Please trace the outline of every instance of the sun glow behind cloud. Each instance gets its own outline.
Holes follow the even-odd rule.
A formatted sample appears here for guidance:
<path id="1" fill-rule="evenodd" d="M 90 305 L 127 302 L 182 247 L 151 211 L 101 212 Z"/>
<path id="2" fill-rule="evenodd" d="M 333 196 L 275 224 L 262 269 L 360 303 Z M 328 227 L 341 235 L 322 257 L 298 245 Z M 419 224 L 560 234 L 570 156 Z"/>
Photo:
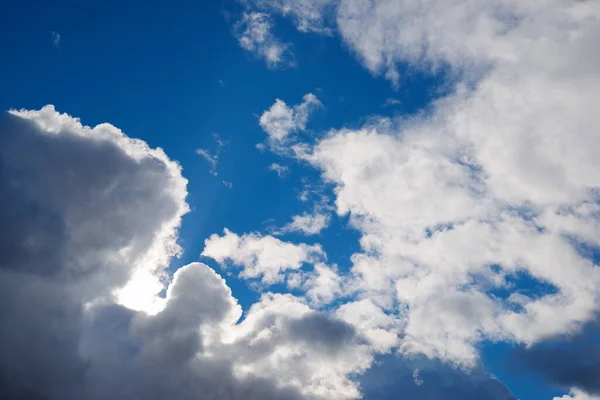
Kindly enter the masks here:
<path id="1" fill-rule="evenodd" d="M 190 122 L 177 112 L 167 118 L 169 125 L 132 124 L 107 111 L 107 115 L 154 145 L 163 143 L 170 156 L 108 123 L 91 126 L 48 105 L 38 110 L 12 110 L 0 120 L 0 218 L 7 234 L 0 234 L 0 334 L 0 383 L 8 382 L 8 396 L 39 395 L 48 399 L 122 400 L 184 398 L 319 400 L 368 398 L 389 364 L 393 382 L 405 387 L 376 389 L 383 398 L 395 398 L 399 392 L 415 398 L 511 399 L 515 396 L 487 372 L 482 346 L 511 344 L 519 362 L 540 374 L 555 399 L 594 399 L 600 389 L 594 376 L 598 354 L 596 320 L 600 306 L 600 177 L 600 118 L 595 108 L 600 86 L 596 44 L 600 38 L 600 7 L 593 1 L 552 0 L 536 3 L 507 0 L 373 0 L 242 0 L 226 31 L 244 73 L 245 93 L 227 67 L 211 78 L 218 92 L 207 89 L 210 104 L 191 119 L 201 132 L 222 131 L 203 124 L 202 113 L 224 125 L 231 120 L 242 121 L 228 146 L 216 135 L 213 144 L 170 134 Z M 355 83 L 339 69 L 339 85 L 320 90 L 306 85 L 326 86 L 320 72 L 300 80 L 322 60 L 333 70 L 334 43 L 359 61 L 354 66 L 365 77 L 364 100 L 348 99 L 347 106 L 336 109 L 334 99 Z M 417 114 L 397 114 L 411 107 L 409 82 L 416 76 L 441 76 L 434 100 Z M 171 274 L 172 260 L 184 252 L 178 243 L 181 220 L 190 210 L 188 235 L 181 235 L 191 262 Z M 60 27 L 71 47 L 77 45 L 71 30 Z M 274 83 L 252 80 L 264 72 Z M 61 44 L 60 57 L 70 51 Z M 339 65 L 353 69 L 345 58 Z"/>

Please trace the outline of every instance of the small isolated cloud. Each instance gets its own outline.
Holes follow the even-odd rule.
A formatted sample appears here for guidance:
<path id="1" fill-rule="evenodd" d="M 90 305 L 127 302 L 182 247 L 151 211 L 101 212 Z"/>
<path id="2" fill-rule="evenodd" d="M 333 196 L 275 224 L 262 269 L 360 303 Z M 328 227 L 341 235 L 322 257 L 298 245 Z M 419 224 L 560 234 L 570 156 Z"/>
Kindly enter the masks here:
<path id="1" fill-rule="evenodd" d="M 420 376 L 420 372 L 419 369 L 415 369 L 413 372 L 413 380 L 414 384 L 418 386 L 423 385 L 424 381 L 423 380 Z"/>
<path id="2" fill-rule="evenodd" d="M 330 215 L 322 212 L 321 210 L 317 211 L 316 210 L 312 213 L 304 213 L 300 215 L 296 215 L 292 217 L 292 221 L 281 229 L 280 233 L 291 232 L 300 232 L 306 235 L 313 235 L 318 234 L 329 225 L 330 219 Z"/>
<path id="3" fill-rule="evenodd" d="M 209 172 L 213 175 L 217 175 L 218 174 L 216 170 L 218 165 L 218 155 L 214 155 L 209 153 L 208 150 L 204 149 L 197 149 L 195 153 L 199 155 L 202 157 L 209 163 L 211 168 Z"/>
<path id="4" fill-rule="evenodd" d="M 221 87 L 225 87 L 226 86 L 226 82 L 224 80 L 220 79 L 218 79 L 218 82 Z"/>
<path id="5" fill-rule="evenodd" d="M 233 187 L 232 182 L 224 180 L 222 182 L 224 185 L 225 186 L 229 189 L 231 189 Z"/>
<path id="6" fill-rule="evenodd" d="M 61 35 L 57 32 L 51 31 L 51 37 L 53 44 L 57 47 L 59 47 L 61 40 Z"/>
<path id="7" fill-rule="evenodd" d="M 401 104 L 401 101 L 397 99 L 393 98 L 387 98 L 384 103 L 383 106 L 384 107 L 389 107 L 399 105 Z"/>
<path id="8" fill-rule="evenodd" d="M 207 149 L 197 149 L 196 153 L 205 159 L 209 164 L 211 168 L 209 171 L 210 175 L 217 176 L 218 174 L 218 168 L 219 158 L 222 148 L 226 146 L 229 143 L 225 141 L 216 133 L 213 133 L 213 140 L 217 145 L 216 149 L 212 152 Z"/>
<path id="9" fill-rule="evenodd" d="M 273 105 L 261 115 L 259 122 L 262 129 L 268 134 L 270 144 L 275 148 L 281 146 L 286 143 L 291 133 L 305 130 L 309 115 L 316 109 L 323 106 L 315 94 L 309 93 L 303 96 L 303 102 L 290 108 L 284 101 L 277 99 Z"/>
<path id="10" fill-rule="evenodd" d="M 288 174 L 289 170 L 288 166 L 281 165 L 277 163 L 273 163 L 269 166 L 269 170 L 273 171 L 281 178 Z"/>
<path id="11" fill-rule="evenodd" d="M 294 64 L 294 58 L 291 49 L 291 44 L 282 42 L 275 37 L 272 32 L 273 25 L 269 14 L 258 12 L 243 13 L 242 19 L 235 24 L 234 31 L 241 47 L 251 52 L 264 59 L 270 68 L 274 68 L 282 66 L 289 66 Z"/>

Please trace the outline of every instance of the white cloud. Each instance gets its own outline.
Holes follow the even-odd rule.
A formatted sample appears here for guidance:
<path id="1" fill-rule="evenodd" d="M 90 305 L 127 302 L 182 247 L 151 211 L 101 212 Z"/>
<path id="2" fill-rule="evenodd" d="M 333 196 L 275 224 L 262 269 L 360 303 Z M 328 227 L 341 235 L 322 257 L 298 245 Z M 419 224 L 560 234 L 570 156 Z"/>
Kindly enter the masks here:
<path id="1" fill-rule="evenodd" d="M 217 170 L 218 162 L 218 156 L 217 154 L 213 155 L 208 152 L 208 150 L 202 149 L 198 149 L 197 148 L 196 153 L 202 157 L 208 162 L 211 167 L 210 171 L 209 171 L 212 175 L 216 175 L 218 174 Z"/>
<path id="2" fill-rule="evenodd" d="M 228 143 L 228 141 L 223 140 L 218 133 L 212 133 L 213 141 L 217 145 L 215 150 L 211 151 L 207 149 L 196 149 L 196 153 L 206 160 L 209 164 L 211 168 L 209 171 L 210 175 L 217 176 L 218 174 L 218 168 L 219 158 L 222 150 Z"/>
<path id="3" fill-rule="evenodd" d="M 240 236 L 225 229 L 223 237 L 215 234 L 206 240 L 202 255 L 213 258 L 223 266 L 229 261 L 236 265 L 243 267 L 239 277 L 250 279 L 261 279 L 262 284 L 271 284 L 283 281 L 286 270 L 297 270 L 305 263 L 314 263 L 324 258 L 325 254 L 319 245 L 296 244 L 285 242 L 271 236 L 262 236 L 258 234 L 247 234 Z"/>
<path id="4" fill-rule="evenodd" d="M 272 68 L 294 64 L 294 60 L 290 44 L 279 41 L 272 33 L 272 21 L 268 14 L 257 12 L 244 13 L 241 20 L 236 23 L 235 28 L 235 32 L 241 47 L 248 51 L 255 53 L 259 57 L 264 58 L 268 66 Z"/>
<path id="5" fill-rule="evenodd" d="M 388 352 L 399 344 L 399 335 L 403 327 L 402 322 L 389 313 L 387 313 L 371 299 L 366 298 L 364 299 L 347 302 L 339 307 L 336 311 L 336 316 L 354 326 L 363 334 L 370 343 L 373 348 L 382 353 Z"/>
<path id="6" fill-rule="evenodd" d="M 599 400 L 600 396 L 589 395 L 584 392 L 577 389 L 572 389 L 568 395 L 564 395 L 560 397 L 554 397 L 553 400 Z"/>
<path id="7" fill-rule="evenodd" d="M 293 216 L 291 222 L 284 226 L 281 230 L 282 233 L 287 232 L 300 232 L 306 235 L 313 235 L 318 234 L 329 225 L 331 215 L 316 211 L 310 214 L 308 213 Z"/>
<path id="8" fill-rule="evenodd" d="M 333 131 L 310 151 L 307 146 L 295 154 L 321 169 L 325 180 L 334 184 L 338 214 L 350 214 L 353 225 L 361 231 L 363 252 L 354 254 L 352 274 L 354 291 L 392 312 L 396 299 L 409 308 L 394 315 L 405 327 L 400 349 L 407 354 L 423 354 L 470 366 L 477 362 L 477 344 L 484 340 L 504 340 L 532 344 L 561 333 L 570 333 L 594 316 L 600 306 L 597 288 L 600 283 L 600 270 L 580 250 L 580 243 L 600 247 L 598 205 L 600 158 L 600 116 L 595 110 L 595 100 L 600 92 L 599 54 L 591 50 L 600 37 L 600 7 L 594 2 L 552 0 L 538 4 L 510 1 L 377 1 L 341 0 L 337 9 L 337 26 L 344 39 L 373 73 L 381 73 L 398 83 L 397 63 L 404 62 L 429 71 L 448 66 L 457 84 L 454 92 L 436 102 L 430 114 L 394 121 L 383 119 L 362 129 Z M 529 297 L 515 292 L 505 299 L 491 296 L 491 288 L 507 288 L 507 279 L 524 273 L 556 288 L 556 293 Z"/>
<path id="9" fill-rule="evenodd" d="M 342 294 L 344 283 L 335 266 L 329 266 L 323 263 L 318 263 L 314 265 L 314 271 L 305 275 L 306 280 L 303 284 L 303 288 L 306 293 L 306 298 L 314 305 L 318 307 L 331 302 Z"/>
<path id="10" fill-rule="evenodd" d="M 283 178 L 289 172 L 289 168 L 287 166 L 281 165 L 277 163 L 273 163 L 269 166 L 269 170 L 273 171 L 281 178 Z"/>
<path id="11" fill-rule="evenodd" d="M 273 105 L 261 115 L 259 122 L 260 126 L 269 136 L 269 140 L 274 147 L 283 144 L 289 139 L 289 134 L 297 132 L 304 131 L 310 114 L 316 109 L 323 105 L 314 94 L 310 93 L 303 96 L 303 102 L 294 106 L 293 108 L 289 107 L 284 101 L 277 99 Z"/>
<path id="12" fill-rule="evenodd" d="M 333 8 L 335 2 L 332 0 L 296 0 L 292 1 L 286 0 L 249 0 L 254 6 L 276 13 L 291 17 L 294 21 L 298 30 L 304 32 L 310 32 L 329 33 L 330 31 L 326 23 L 328 11 Z"/>
<path id="13" fill-rule="evenodd" d="M 415 385 L 419 386 L 423 385 L 424 381 L 423 380 L 420 376 L 420 372 L 419 369 L 415 369 L 413 373 L 413 381 Z"/>

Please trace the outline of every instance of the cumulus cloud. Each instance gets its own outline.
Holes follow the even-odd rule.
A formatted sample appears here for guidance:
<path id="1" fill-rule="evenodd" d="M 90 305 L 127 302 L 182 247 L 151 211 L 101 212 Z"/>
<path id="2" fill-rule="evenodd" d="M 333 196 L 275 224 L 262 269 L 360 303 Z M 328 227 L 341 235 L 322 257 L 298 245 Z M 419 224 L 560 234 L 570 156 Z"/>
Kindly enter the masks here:
<path id="1" fill-rule="evenodd" d="M 275 37 L 272 32 L 273 26 L 271 18 L 268 14 L 259 12 L 252 12 L 248 13 L 244 13 L 241 20 L 237 22 L 234 28 L 236 36 L 242 48 L 255 54 L 259 57 L 264 58 L 268 66 L 272 68 L 293 65 L 294 60 L 290 44 L 282 42 Z"/>
<path id="2" fill-rule="evenodd" d="M 564 395 L 560 397 L 554 397 L 553 400 L 596 400 L 600 399 L 600 396 L 597 396 L 589 395 L 582 391 L 577 389 L 572 389 L 568 395 Z"/>
<path id="3" fill-rule="evenodd" d="M 0 118 L 0 192 L 4 200 L 0 218 L 4 228 L 0 237 L 0 379 L 3 397 L 54 400 L 73 398 L 88 400 L 120 399 L 343 399 L 359 397 L 359 386 L 348 377 L 369 367 L 373 351 L 352 324 L 312 309 L 303 298 L 267 293 L 250 308 L 241 322 L 242 311 L 224 280 L 209 267 L 198 262 L 181 267 L 174 275 L 158 308 L 153 304 L 162 288 L 168 261 L 180 252 L 176 239 L 181 217 L 187 212 L 186 183 L 179 166 L 158 149 L 151 149 L 143 141 L 131 139 L 109 123 L 87 128 L 78 119 L 56 112 L 51 105 L 36 111 L 13 111 Z M 292 268 L 313 257 L 324 257 L 318 246 L 296 246 L 265 238 L 237 237 L 240 263 L 255 259 L 271 268 Z M 140 270 L 155 284 L 150 292 L 134 292 L 140 285 L 129 286 Z M 131 305 L 127 300 L 146 296 L 146 301 Z"/>
<path id="4" fill-rule="evenodd" d="M 261 115 L 259 122 L 262 129 L 268 134 L 270 142 L 272 146 L 279 146 L 285 144 L 289 140 L 290 134 L 305 130 L 310 114 L 316 109 L 322 106 L 318 98 L 311 92 L 303 96 L 303 102 L 290 108 L 284 101 L 277 99 L 273 105 Z"/>
<path id="5" fill-rule="evenodd" d="M 272 284 L 283 281 L 285 270 L 298 270 L 305 263 L 313 263 L 325 258 L 325 253 L 319 245 L 296 244 L 282 241 L 272 236 L 263 236 L 259 234 L 247 234 L 240 236 L 225 228 L 223 237 L 216 234 L 210 236 L 205 242 L 205 247 L 201 255 L 212 258 L 225 267 L 228 261 L 244 269 L 240 273 L 240 277 L 248 279 L 260 279 L 263 284 Z"/>
<path id="6" fill-rule="evenodd" d="M 130 139 L 111 124 L 101 124 L 93 128 L 83 126 L 77 119 L 56 112 L 51 105 L 37 111 L 15 111 L 2 115 L 0 122 L 0 191 L 4 200 L 0 216 L 4 228 L 0 236 L 1 334 L 0 368 L 4 392 L 9 396 L 31 392 L 45 398 L 83 398 L 87 362 L 78 351 L 78 343 L 85 325 L 84 305 L 102 301 L 119 301 L 127 303 L 127 296 L 117 296 L 117 290 L 124 287 L 136 271 L 151 271 L 160 291 L 161 271 L 180 250 L 175 240 L 182 215 L 188 211 L 185 201 L 187 181 L 181 176 L 179 165 L 171 160 L 159 149 L 151 149 L 143 142 Z M 150 293 L 142 307 L 151 309 L 156 293 Z"/>
<path id="7" fill-rule="evenodd" d="M 600 37 L 600 9 L 594 1 L 554 1 L 533 4 L 509 0 L 474 2 L 466 0 L 446 1 L 340 0 L 337 4 L 337 30 L 370 71 L 384 75 L 394 83 L 399 83 L 398 62 L 433 73 L 445 68 L 456 82 L 453 92 L 433 103 L 430 113 L 397 120 L 382 119 L 359 129 L 334 130 L 310 149 L 295 154 L 321 170 L 324 180 L 334 185 L 336 212 L 350 215 L 352 224 L 361 232 L 361 252 L 352 255 L 351 287 L 361 298 L 369 298 L 403 325 L 399 347 L 401 354 L 434 356 L 468 367 L 477 362 L 477 345 L 485 340 L 503 340 L 532 345 L 559 334 L 576 332 L 600 309 L 600 270 L 592 249 L 598 248 L 600 170 L 600 118 L 594 107 L 600 90 L 597 52 L 591 50 Z M 521 276 L 552 290 L 527 293 L 518 283 Z M 394 309 L 397 301 L 405 307 Z"/>

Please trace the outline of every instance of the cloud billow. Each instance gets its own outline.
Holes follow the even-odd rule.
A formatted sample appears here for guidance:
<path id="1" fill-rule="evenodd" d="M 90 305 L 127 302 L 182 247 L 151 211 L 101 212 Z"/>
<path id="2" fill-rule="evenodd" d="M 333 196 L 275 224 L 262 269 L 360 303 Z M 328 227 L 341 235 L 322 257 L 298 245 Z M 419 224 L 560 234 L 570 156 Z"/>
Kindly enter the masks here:
<path id="1" fill-rule="evenodd" d="M 163 299 L 156 296 L 164 287 L 165 267 L 180 251 L 175 239 L 182 216 L 188 211 L 186 183 L 179 166 L 159 150 L 151 149 L 142 141 L 130 139 L 112 125 L 102 124 L 90 129 L 75 119 L 48 106 L 36 111 L 13 111 L 0 117 L 0 192 L 4 201 L 0 215 L 4 227 L 0 236 L 0 335 L 0 380 L 3 400 L 23 398 L 53 400 L 72 398 L 87 400 L 116 399 L 288 399 L 357 397 L 357 388 L 347 375 L 369 363 L 371 353 L 349 324 L 312 310 L 303 299 L 288 295 L 264 295 L 241 322 L 241 309 L 224 280 L 209 267 L 200 263 L 187 264 L 175 273 Z M 153 291 L 137 291 L 131 283 L 142 275 Z M 316 374 L 316 366 L 326 362 L 332 367 Z"/>

